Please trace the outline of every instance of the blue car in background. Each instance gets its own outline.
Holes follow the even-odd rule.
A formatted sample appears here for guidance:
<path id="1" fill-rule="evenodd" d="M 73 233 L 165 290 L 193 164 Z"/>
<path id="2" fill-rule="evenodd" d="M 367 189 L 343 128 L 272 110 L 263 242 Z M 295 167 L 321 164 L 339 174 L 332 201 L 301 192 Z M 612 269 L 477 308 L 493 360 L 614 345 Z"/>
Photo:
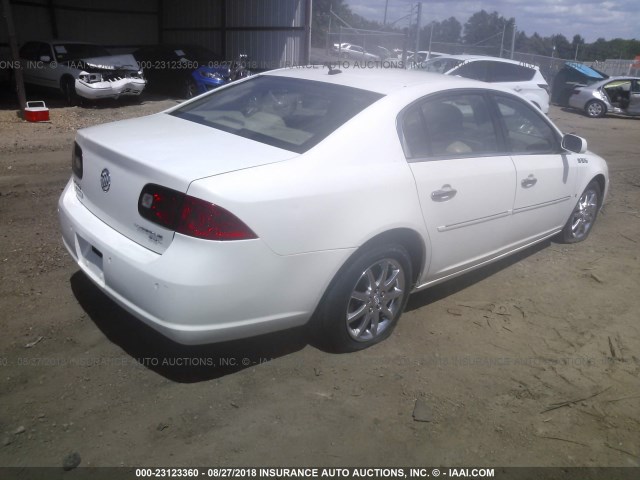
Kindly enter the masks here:
<path id="1" fill-rule="evenodd" d="M 139 48 L 133 54 L 148 81 L 147 90 L 188 98 L 201 94 L 237 79 L 248 75 L 249 71 L 246 67 L 246 57 L 242 57 L 236 61 L 226 61 L 218 54 L 206 48 L 199 46 L 165 45 L 158 45 Z"/>

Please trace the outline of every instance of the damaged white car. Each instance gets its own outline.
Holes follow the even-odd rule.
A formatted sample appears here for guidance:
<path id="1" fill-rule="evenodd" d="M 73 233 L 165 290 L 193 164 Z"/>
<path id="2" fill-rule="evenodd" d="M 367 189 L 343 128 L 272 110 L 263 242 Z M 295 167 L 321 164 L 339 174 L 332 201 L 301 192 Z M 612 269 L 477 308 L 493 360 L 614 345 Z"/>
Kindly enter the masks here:
<path id="1" fill-rule="evenodd" d="M 69 104 L 76 104 L 80 97 L 93 100 L 98 99 L 140 95 L 146 86 L 146 81 L 134 57 L 130 54 L 114 55 L 101 46 L 77 42 L 46 42 L 35 41 L 25 43 L 20 50 L 21 67 L 23 71 L 25 83 L 29 84 L 58 89 L 62 91 Z"/>

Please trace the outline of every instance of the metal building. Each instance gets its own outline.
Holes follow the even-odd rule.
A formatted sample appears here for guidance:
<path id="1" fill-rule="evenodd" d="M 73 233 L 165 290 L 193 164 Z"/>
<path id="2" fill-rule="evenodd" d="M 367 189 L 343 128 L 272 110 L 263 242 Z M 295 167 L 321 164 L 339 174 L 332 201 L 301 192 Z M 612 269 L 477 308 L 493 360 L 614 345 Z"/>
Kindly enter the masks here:
<path id="1" fill-rule="evenodd" d="M 258 69 L 270 69 L 288 65 L 300 65 L 308 63 L 309 55 L 312 0 L 138 0 L 134 2 L 127 0 L 10 0 L 17 37 L 20 44 L 30 40 L 60 39 L 96 43 L 120 51 L 132 50 L 140 46 L 161 43 L 177 43 L 203 45 L 219 53 L 226 59 L 235 59 L 239 53 L 245 53 Z M 0 19 L 0 59 L 9 59 L 8 33 L 4 19 Z"/>

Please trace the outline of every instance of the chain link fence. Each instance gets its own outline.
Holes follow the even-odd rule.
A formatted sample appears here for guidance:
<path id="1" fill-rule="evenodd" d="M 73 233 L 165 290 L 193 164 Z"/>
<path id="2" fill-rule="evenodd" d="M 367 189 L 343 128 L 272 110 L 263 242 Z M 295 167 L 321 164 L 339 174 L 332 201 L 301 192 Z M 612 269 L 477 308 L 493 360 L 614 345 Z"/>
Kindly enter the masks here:
<path id="1" fill-rule="evenodd" d="M 403 68 L 412 65 L 416 39 L 407 34 L 340 27 L 337 32 L 327 33 L 325 53 L 331 60 L 367 61 L 382 61 L 382 66 Z M 512 52 L 502 46 L 463 45 L 455 43 L 429 42 L 428 50 L 418 52 L 419 61 L 425 61 L 428 52 L 434 55 L 478 55 L 511 59 L 525 64 L 537 66 L 552 91 L 556 75 L 569 63 L 576 63 L 576 60 L 519 52 Z M 640 76 L 640 60 L 609 59 L 605 61 L 584 63 L 610 76 Z"/>
<path id="2" fill-rule="evenodd" d="M 617 59 L 609 59 L 602 61 L 587 64 L 598 70 L 611 76 L 633 76 L 640 77 L 640 59 L 631 60 Z"/>

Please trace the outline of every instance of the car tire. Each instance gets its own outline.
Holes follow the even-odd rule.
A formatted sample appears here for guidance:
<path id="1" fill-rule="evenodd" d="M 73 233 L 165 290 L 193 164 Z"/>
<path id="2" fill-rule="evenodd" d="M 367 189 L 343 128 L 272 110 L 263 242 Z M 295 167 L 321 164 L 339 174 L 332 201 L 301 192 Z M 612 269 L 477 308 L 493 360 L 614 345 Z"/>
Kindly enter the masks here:
<path id="1" fill-rule="evenodd" d="M 586 240 L 596 220 L 599 209 L 601 204 L 602 194 L 600 186 L 598 182 L 594 180 L 588 184 L 578 201 L 564 227 L 558 236 L 558 240 L 562 243 L 577 243 Z"/>
<path id="2" fill-rule="evenodd" d="M 77 94 L 75 87 L 75 80 L 71 77 L 64 77 L 61 83 L 61 87 L 66 101 L 69 106 L 77 106 L 80 102 L 80 98 Z"/>
<path id="3" fill-rule="evenodd" d="M 606 105 L 602 102 L 598 100 L 590 100 L 585 106 L 585 112 L 588 117 L 593 118 L 601 118 L 606 114 L 607 110 Z"/>
<path id="4" fill-rule="evenodd" d="M 185 81 L 184 87 L 183 96 L 186 99 L 190 99 L 198 95 L 199 94 L 197 85 L 195 81 L 190 78 Z"/>
<path id="5" fill-rule="evenodd" d="M 370 247 L 358 253 L 341 269 L 328 289 L 321 305 L 318 325 L 324 346 L 331 351 L 343 353 L 362 350 L 378 343 L 387 338 L 395 327 L 405 307 L 412 286 L 411 261 L 406 249 L 398 244 L 384 244 Z"/>

